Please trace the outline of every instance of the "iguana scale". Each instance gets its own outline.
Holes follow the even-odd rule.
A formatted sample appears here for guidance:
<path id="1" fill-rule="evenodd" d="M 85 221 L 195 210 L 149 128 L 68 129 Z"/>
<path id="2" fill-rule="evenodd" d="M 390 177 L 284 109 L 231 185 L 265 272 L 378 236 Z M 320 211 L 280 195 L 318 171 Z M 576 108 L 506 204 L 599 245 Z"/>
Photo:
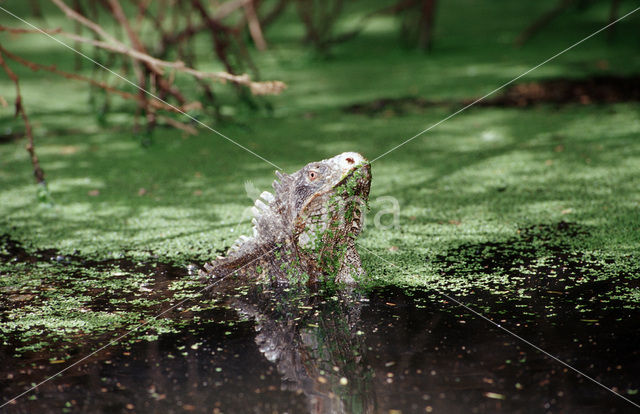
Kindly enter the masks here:
<path id="1" fill-rule="evenodd" d="M 243 236 L 230 248 L 226 255 L 205 266 L 205 278 L 227 278 L 244 281 L 251 279 L 279 283 L 329 281 L 339 283 L 354 284 L 364 273 L 354 242 L 362 227 L 363 210 L 367 204 L 371 179 L 370 165 L 362 155 L 354 152 L 346 152 L 332 158 L 308 164 L 293 174 L 276 172 L 277 178 L 273 183 L 274 194 L 264 191 L 254 203 L 253 236 Z"/>

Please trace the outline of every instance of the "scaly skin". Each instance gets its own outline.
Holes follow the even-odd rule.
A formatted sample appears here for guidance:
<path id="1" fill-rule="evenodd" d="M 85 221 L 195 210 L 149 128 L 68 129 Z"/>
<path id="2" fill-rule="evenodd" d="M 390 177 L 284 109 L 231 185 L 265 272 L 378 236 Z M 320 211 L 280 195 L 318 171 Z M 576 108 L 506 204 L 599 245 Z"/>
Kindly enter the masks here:
<path id="1" fill-rule="evenodd" d="M 250 237 L 243 237 L 227 252 L 227 256 L 205 265 L 204 276 L 208 278 L 226 278 L 231 285 L 235 281 L 243 284 L 251 280 L 282 284 L 295 283 L 314 283 L 320 281 L 334 282 L 340 284 L 354 284 L 364 273 L 354 242 L 361 229 L 362 210 L 367 204 L 371 179 L 370 166 L 365 158 L 355 152 L 347 152 L 329 159 L 310 163 L 292 175 L 276 172 L 278 179 L 272 184 L 276 195 L 266 192 L 261 194 L 254 206 L 254 234 Z"/>

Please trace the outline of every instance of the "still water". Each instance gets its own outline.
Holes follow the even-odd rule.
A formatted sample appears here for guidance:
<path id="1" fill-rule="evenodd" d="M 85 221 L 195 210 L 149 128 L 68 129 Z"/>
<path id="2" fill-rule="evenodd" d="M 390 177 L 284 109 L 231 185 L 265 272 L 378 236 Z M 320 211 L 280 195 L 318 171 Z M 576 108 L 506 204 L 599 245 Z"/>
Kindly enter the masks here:
<path id="1" fill-rule="evenodd" d="M 519 340 L 430 291 L 393 288 L 382 288 L 360 293 L 314 294 L 255 289 L 228 299 L 227 307 L 210 311 L 178 333 L 166 334 L 154 342 L 141 341 L 129 346 L 113 345 L 3 409 L 8 413 L 88 412 L 309 413 L 630 413 L 639 411 L 631 404 L 534 349 Z M 598 321 L 585 322 L 569 308 L 553 321 L 542 315 L 521 319 L 522 308 L 507 304 L 493 309 L 489 317 L 602 383 L 633 400 L 640 401 L 634 391 L 640 388 L 640 332 L 638 321 L 622 309 L 603 311 Z M 2 397 L 5 401 L 67 365 L 51 365 L 48 359 L 38 356 L 14 358 L 6 344 L 0 356 Z M 464 300 L 472 306 L 490 298 L 471 295 Z M 71 362 L 85 356 L 78 353 Z"/>

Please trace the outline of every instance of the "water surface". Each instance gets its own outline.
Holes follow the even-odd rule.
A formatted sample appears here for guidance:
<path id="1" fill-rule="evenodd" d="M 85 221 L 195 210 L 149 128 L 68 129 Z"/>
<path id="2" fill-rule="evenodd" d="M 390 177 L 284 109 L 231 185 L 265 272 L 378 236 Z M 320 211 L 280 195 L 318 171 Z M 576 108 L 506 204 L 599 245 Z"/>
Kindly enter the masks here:
<path id="1" fill-rule="evenodd" d="M 112 346 L 5 408 L 8 413 L 87 412 L 362 413 L 394 413 L 439 412 L 445 413 L 542 412 L 622 413 L 634 412 L 634 406 L 535 350 L 519 340 L 429 291 L 381 287 L 366 294 L 304 294 L 293 291 L 268 291 L 252 289 L 227 300 L 228 309 L 213 309 L 179 332 L 163 335 L 156 341 Z M 640 332 L 636 319 L 622 309 L 603 313 L 598 321 L 584 321 L 569 310 L 560 318 L 523 316 L 521 308 L 506 304 L 488 316 L 501 318 L 503 325 L 622 394 L 640 389 Z M 0 384 L 4 401 L 66 366 L 67 362 L 55 364 L 42 352 L 15 358 L 10 345 L 5 344 L 0 355 L 3 375 Z M 465 298 L 470 305 L 484 298 L 472 296 Z M 84 355 L 80 352 L 69 360 L 74 361 Z"/>

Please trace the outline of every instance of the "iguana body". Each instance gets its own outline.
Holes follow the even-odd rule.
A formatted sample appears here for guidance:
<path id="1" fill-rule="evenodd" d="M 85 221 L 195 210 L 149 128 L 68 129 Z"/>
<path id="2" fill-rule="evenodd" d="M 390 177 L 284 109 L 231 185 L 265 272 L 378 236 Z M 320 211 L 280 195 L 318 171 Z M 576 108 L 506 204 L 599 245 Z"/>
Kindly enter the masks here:
<path id="1" fill-rule="evenodd" d="M 330 280 L 339 283 L 353 284 L 363 272 L 354 241 L 361 228 L 362 211 L 368 199 L 371 178 L 370 167 L 365 158 L 355 152 L 347 152 L 329 159 L 310 163 L 292 175 L 276 172 L 278 179 L 273 182 L 274 194 L 264 191 L 256 201 L 254 206 L 253 233 L 251 237 L 242 236 L 228 252 L 226 256 L 204 266 L 208 277 L 245 281 L 251 279 L 282 283 Z"/>

